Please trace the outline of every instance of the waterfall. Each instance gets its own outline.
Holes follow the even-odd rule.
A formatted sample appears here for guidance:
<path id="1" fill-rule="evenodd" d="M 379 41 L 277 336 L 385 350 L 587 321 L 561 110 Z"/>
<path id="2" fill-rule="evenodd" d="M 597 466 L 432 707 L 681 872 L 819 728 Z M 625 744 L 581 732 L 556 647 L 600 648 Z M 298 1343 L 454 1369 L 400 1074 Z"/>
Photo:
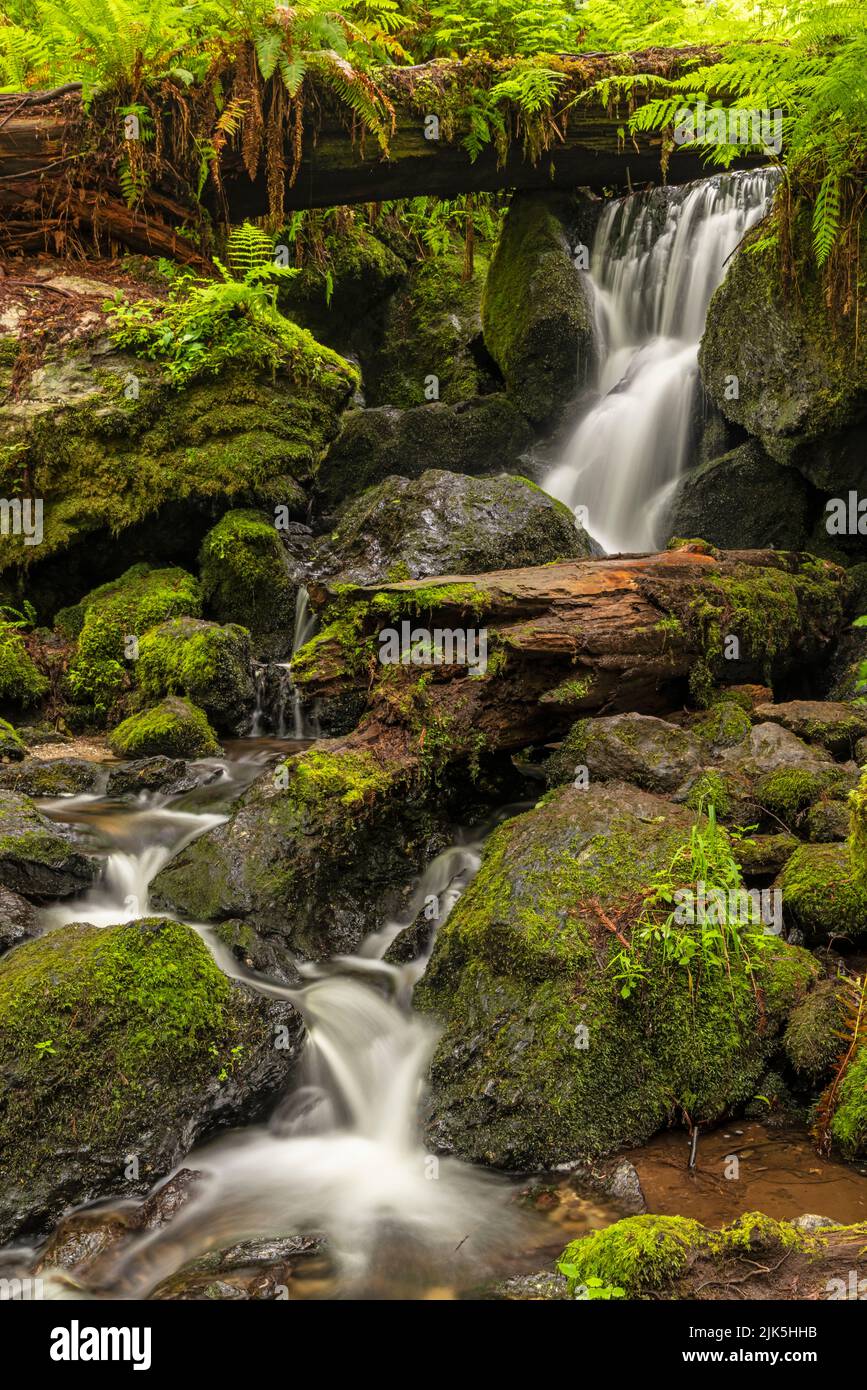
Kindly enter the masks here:
<path id="1" fill-rule="evenodd" d="M 720 175 L 675 189 L 658 188 L 611 202 L 600 218 L 592 252 L 589 281 L 600 344 L 596 400 L 576 426 L 561 459 L 544 480 L 544 490 L 573 508 L 586 507 L 586 529 L 609 551 L 653 551 L 662 543 L 665 505 L 690 459 L 698 384 L 698 351 L 710 298 L 724 276 L 726 262 L 746 232 L 767 212 L 778 175 L 772 170 Z"/>
<path id="2" fill-rule="evenodd" d="M 319 722 L 315 703 L 309 711 L 291 679 L 291 661 L 255 663 L 254 672 L 256 694 L 250 736 L 256 738 L 270 734 L 279 738 L 312 739 L 320 737 Z M 297 592 L 292 647 L 292 656 L 317 632 L 317 617 L 311 609 L 307 589 L 302 586 Z"/>

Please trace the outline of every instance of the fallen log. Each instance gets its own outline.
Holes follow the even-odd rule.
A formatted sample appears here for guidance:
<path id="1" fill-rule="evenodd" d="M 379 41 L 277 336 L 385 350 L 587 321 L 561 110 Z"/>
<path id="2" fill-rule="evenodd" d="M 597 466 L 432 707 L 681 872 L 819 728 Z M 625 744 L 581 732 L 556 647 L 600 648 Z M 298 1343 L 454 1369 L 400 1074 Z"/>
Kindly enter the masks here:
<path id="1" fill-rule="evenodd" d="M 396 116 L 387 152 L 342 119 L 327 94 L 310 87 L 300 163 L 294 173 L 290 131 L 285 134 L 283 211 L 429 195 L 451 198 L 463 193 L 511 188 L 589 187 L 597 190 L 626 189 L 651 183 L 691 181 L 709 172 L 698 151 L 676 146 L 665 148 L 661 134 L 626 134 L 630 101 L 610 106 L 583 95 L 601 79 L 631 73 L 670 79 L 720 57 L 719 48 L 650 49 L 630 54 L 559 55 L 549 61 L 561 80 L 554 103 L 531 131 L 517 110 L 501 108 L 511 134 L 505 151 L 490 143 L 473 157 L 464 144 L 466 109 L 474 92 L 484 93 L 510 72 L 515 60 L 442 60 L 414 67 L 384 69 L 377 79 Z M 80 230 L 100 230 L 133 248 L 184 256 L 169 221 L 197 220 L 201 211 L 175 167 L 164 163 L 132 215 L 117 182 L 116 159 L 93 160 L 91 147 L 123 149 L 116 112 L 110 102 L 86 114 L 74 83 L 50 91 L 0 94 L 0 222 L 53 216 L 53 204 L 65 205 L 61 189 L 79 186 L 77 202 L 64 213 Z M 252 179 L 245 164 L 242 120 L 220 156 L 220 189 L 210 179 L 202 198 L 209 214 L 234 223 L 269 212 L 270 196 L 263 166 Z M 164 105 L 163 143 L 170 147 L 174 107 L 170 96 L 154 94 Z M 733 166 L 744 167 L 764 162 L 764 155 L 750 155 Z M 83 197 L 80 187 L 88 186 L 98 197 Z M 196 103 L 191 93 L 184 120 Z M 155 224 L 149 238 L 143 223 Z"/>
<path id="2" fill-rule="evenodd" d="M 709 702 L 717 685 L 778 681 L 816 665 L 843 626 L 847 582 L 844 570 L 808 555 L 769 551 L 719 552 L 697 543 L 656 555 L 580 561 L 473 576 L 455 576 L 335 591 L 313 583 L 309 594 L 322 619 L 322 630 L 293 658 L 292 676 L 304 699 L 364 699 L 365 717 L 342 746 L 386 750 L 387 756 L 419 761 L 436 749 L 447 761 L 480 749 L 510 751 L 562 733 L 578 717 L 630 710 L 654 715 Z"/>

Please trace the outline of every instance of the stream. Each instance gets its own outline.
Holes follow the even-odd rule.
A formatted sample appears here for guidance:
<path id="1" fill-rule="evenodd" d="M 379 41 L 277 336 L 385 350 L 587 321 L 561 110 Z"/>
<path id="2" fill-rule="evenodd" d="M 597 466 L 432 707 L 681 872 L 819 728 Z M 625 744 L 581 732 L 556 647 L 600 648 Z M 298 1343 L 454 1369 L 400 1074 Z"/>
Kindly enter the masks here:
<path id="1" fill-rule="evenodd" d="M 292 1085 L 267 1122 L 224 1134 L 189 1153 L 182 1166 L 197 1173 L 194 1194 L 167 1226 L 124 1242 L 94 1291 L 47 1272 L 47 1297 L 143 1298 L 197 1257 L 250 1240 L 315 1236 L 288 1295 L 294 1299 L 483 1297 L 496 1282 L 550 1268 L 567 1241 L 613 1222 L 623 1212 L 566 1172 L 519 1179 L 427 1153 L 418 1135 L 417 1111 L 437 1033 L 429 1021 L 411 1010 L 411 989 L 425 968 L 432 940 L 417 958 L 396 966 L 382 959 L 398 934 L 415 920 L 429 894 L 439 896 L 440 926 L 478 870 L 485 838 L 500 821 L 527 808 L 523 803 L 505 806 L 472 830 L 455 829 L 453 843 L 429 863 L 412 888 L 403 911 L 364 941 L 357 954 L 299 966 L 304 983 L 296 989 L 244 969 L 207 926 L 193 923 L 227 973 L 269 994 L 290 1000 L 306 1021 L 308 1039 Z M 43 909 L 44 931 L 82 920 L 101 927 L 147 915 L 149 882 L 174 853 L 226 817 L 230 805 L 275 758 L 307 745 L 265 737 L 234 741 L 225 757 L 192 765 L 206 779 L 193 790 L 171 798 L 155 795 L 112 801 L 90 794 L 39 803 L 52 818 L 73 826 L 107 857 L 101 883 L 83 897 Z M 846 1222 L 867 1216 L 867 1179 L 854 1168 L 818 1157 L 806 1136 L 747 1121 L 702 1137 L 695 1171 L 688 1171 L 688 1145 L 682 1132 L 665 1133 L 624 1157 L 635 1166 L 651 1211 L 692 1216 L 713 1225 L 741 1213 L 745 1183 L 724 1178 L 725 1163 L 734 1152 L 749 1172 L 750 1204 L 782 1218 L 813 1210 Z M 97 1204 L 107 1216 L 128 1204 Z"/>

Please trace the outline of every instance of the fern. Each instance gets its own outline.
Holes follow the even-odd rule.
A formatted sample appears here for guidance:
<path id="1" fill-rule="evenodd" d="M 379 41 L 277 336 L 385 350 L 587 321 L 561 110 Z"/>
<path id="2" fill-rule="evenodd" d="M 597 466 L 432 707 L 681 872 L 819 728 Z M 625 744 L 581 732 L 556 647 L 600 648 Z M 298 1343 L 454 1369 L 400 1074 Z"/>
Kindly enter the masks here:
<path id="1" fill-rule="evenodd" d="M 243 280 L 249 272 L 264 266 L 274 266 L 274 240 L 265 231 L 246 221 L 242 226 L 232 228 L 227 238 L 227 257 L 234 276 Z"/>
<path id="2" fill-rule="evenodd" d="M 820 1152 L 826 1153 L 830 1151 L 832 1137 L 831 1130 L 835 1114 L 841 1098 L 841 1089 L 848 1070 L 860 1048 L 867 1045 L 867 975 L 859 978 L 841 977 L 840 982 L 843 1015 L 842 1026 L 836 1035 L 840 1038 L 842 1045 L 831 1082 L 823 1093 L 816 1107 L 813 1134 Z"/>

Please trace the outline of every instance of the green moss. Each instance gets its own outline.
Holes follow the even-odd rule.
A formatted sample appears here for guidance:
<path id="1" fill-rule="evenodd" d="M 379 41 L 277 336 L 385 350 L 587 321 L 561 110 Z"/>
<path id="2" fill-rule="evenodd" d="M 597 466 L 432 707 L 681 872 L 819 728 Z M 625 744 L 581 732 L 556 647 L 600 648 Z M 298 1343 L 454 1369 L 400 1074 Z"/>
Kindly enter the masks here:
<path id="1" fill-rule="evenodd" d="M 788 1224 L 756 1212 L 746 1214 L 729 1226 L 714 1231 L 686 1217 L 650 1215 L 628 1217 L 606 1228 L 571 1243 L 562 1253 L 560 1266 L 567 1266 L 571 1285 L 582 1285 L 593 1279 L 623 1287 L 629 1297 L 637 1297 L 676 1285 L 693 1258 L 700 1255 L 719 1260 L 739 1255 L 781 1254 L 796 1249 L 810 1253 L 819 1247 L 816 1238 Z"/>
<path id="2" fill-rule="evenodd" d="M 797 1006 L 791 1014 L 784 1036 L 784 1047 L 786 1055 L 796 1071 L 814 1083 L 819 1082 L 828 1075 L 840 1051 L 840 1032 L 843 1024 L 844 1012 L 838 983 L 833 980 L 825 980 L 816 985 Z"/>
<path id="3" fill-rule="evenodd" d="M 729 787 L 724 774 L 710 768 L 702 773 L 692 785 L 687 795 L 686 804 L 696 810 L 706 810 L 709 806 L 713 806 L 718 817 L 723 820 L 727 819 L 732 811 L 733 803 Z"/>
<path id="4" fill-rule="evenodd" d="M 858 787 L 850 793 L 848 800 L 850 815 L 849 847 L 853 874 L 858 886 L 867 890 L 867 772 L 863 772 Z"/>
<path id="5" fill-rule="evenodd" d="M 379 762 L 367 751 L 331 752 L 311 749 L 281 765 L 289 799 L 302 816 L 312 815 L 319 824 L 334 818 L 348 826 L 358 814 L 364 812 L 393 787 L 395 778 L 395 767 Z"/>
<path id="6" fill-rule="evenodd" d="M 160 920 L 145 921 L 101 930 L 87 925 L 71 926 L 30 942 L 0 960 L 0 1065 L 6 1082 L 0 1116 L 0 1136 L 7 1182 L 26 1181 L 28 1172 L 72 1147 L 85 1149 L 116 1139 L 121 1156 L 125 1137 L 138 1134 L 160 1113 L 161 1091 L 172 1091 L 176 1077 L 216 1077 L 229 1048 L 248 1041 L 249 1024 L 242 1026 L 235 1012 L 232 985 L 214 963 L 199 935 L 187 926 Z"/>
<path id="7" fill-rule="evenodd" d="M 127 718 L 109 735 L 109 745 L 116 756 L 133 759 L 157 755 L 186 758 L 197 758 L 216 755 L 220 751 L 216 736 L 204 712 L 189 702 L 174 698 L 169 698 L 153 708 Z"/>
<path id="8" fill-rule="evenodd" d="M 707 712 L 692 724 L 691 730 L 714 748 L 726 748 L 735 746 L 746 741 L 749 737 L 752 726 L 750 718 L 744 709 L 734 700 L 721 699 L 712 703 Z"/>
<path id="9" fill-rule="evenodd" d="M 43 698 L 48 692 L 49 682 L 30 657 L 21 633 L 5 626 L 0 632 L 0 700 L 23 707 L 31 706 Z"/>
<path id="10" fill-rule="evenodd" d="M 239 623 L 259 633 L 291 629 L 294 609 L 295 587 L 289 576 L 284 549 L 272 520 L 262 514 L 249 511 L 229 511 L 206 536 L 201 548 L 199 560 L 204 599 L 212 615 L 221 623 Z"/>
<path id="11" fill-rule="evenodd" d="M 253 699 L 249 635 L 246 629 L 234 624 L 223 626 L 193 619 L 176 618 L 151 629 L 141 640 L 136 671 L 137 684 L 145 696 L 152 699 L 168 694 L 181 694 L 204 710 L 219 727 L 232 728 L 240 721 Z"/>
<path id="12" fill-rule="evenodd" d="M 848 1158 L 862 1157 L 867 1151 L 867 1046 L 862 1045 L 845 1073 L 840 1090 L 838 1103 L 831 1125 L 831 1136 Z"/>
<path id="13" fill-rule="evenodd" d="M 867 888 L 856 878 L 848 846 L 832 843 L 801 845 L 791 856 L 781 873 L 778 883 L 782 891 L 784 910 L 789 920 L 803 932 L 808 940 L 829 940 L 835 937 L 845 937 L 855 941 L 867 934 Z"/>
<path id="14" fill-rule="evenodd" d="M 68 636 L 77 636 L 76 653 L 67 673 L 66 690 L 73 703 L 88 707 L 92 718 L 98 722 L 106 717 L 128 683 L 126 666 L 127 637 L 139 637 L 156 624 L 177 615 L 197 616 L 201 610 L 201 597 L 197 581 L 181 568 L 156 569 L 146 564 L 136 564 L 117 579 L 94 589 L 74 607 L 62 610 L 57 619 L 58 625 Z"/>
<path id="15" fill-rule="evenodd" d="M 4 760 L 19 761 L 24 758 L 26 751 L 25 745 L 19 734 L 11 724 L 4 720 L 0 719 L 0 759 Z"/>

